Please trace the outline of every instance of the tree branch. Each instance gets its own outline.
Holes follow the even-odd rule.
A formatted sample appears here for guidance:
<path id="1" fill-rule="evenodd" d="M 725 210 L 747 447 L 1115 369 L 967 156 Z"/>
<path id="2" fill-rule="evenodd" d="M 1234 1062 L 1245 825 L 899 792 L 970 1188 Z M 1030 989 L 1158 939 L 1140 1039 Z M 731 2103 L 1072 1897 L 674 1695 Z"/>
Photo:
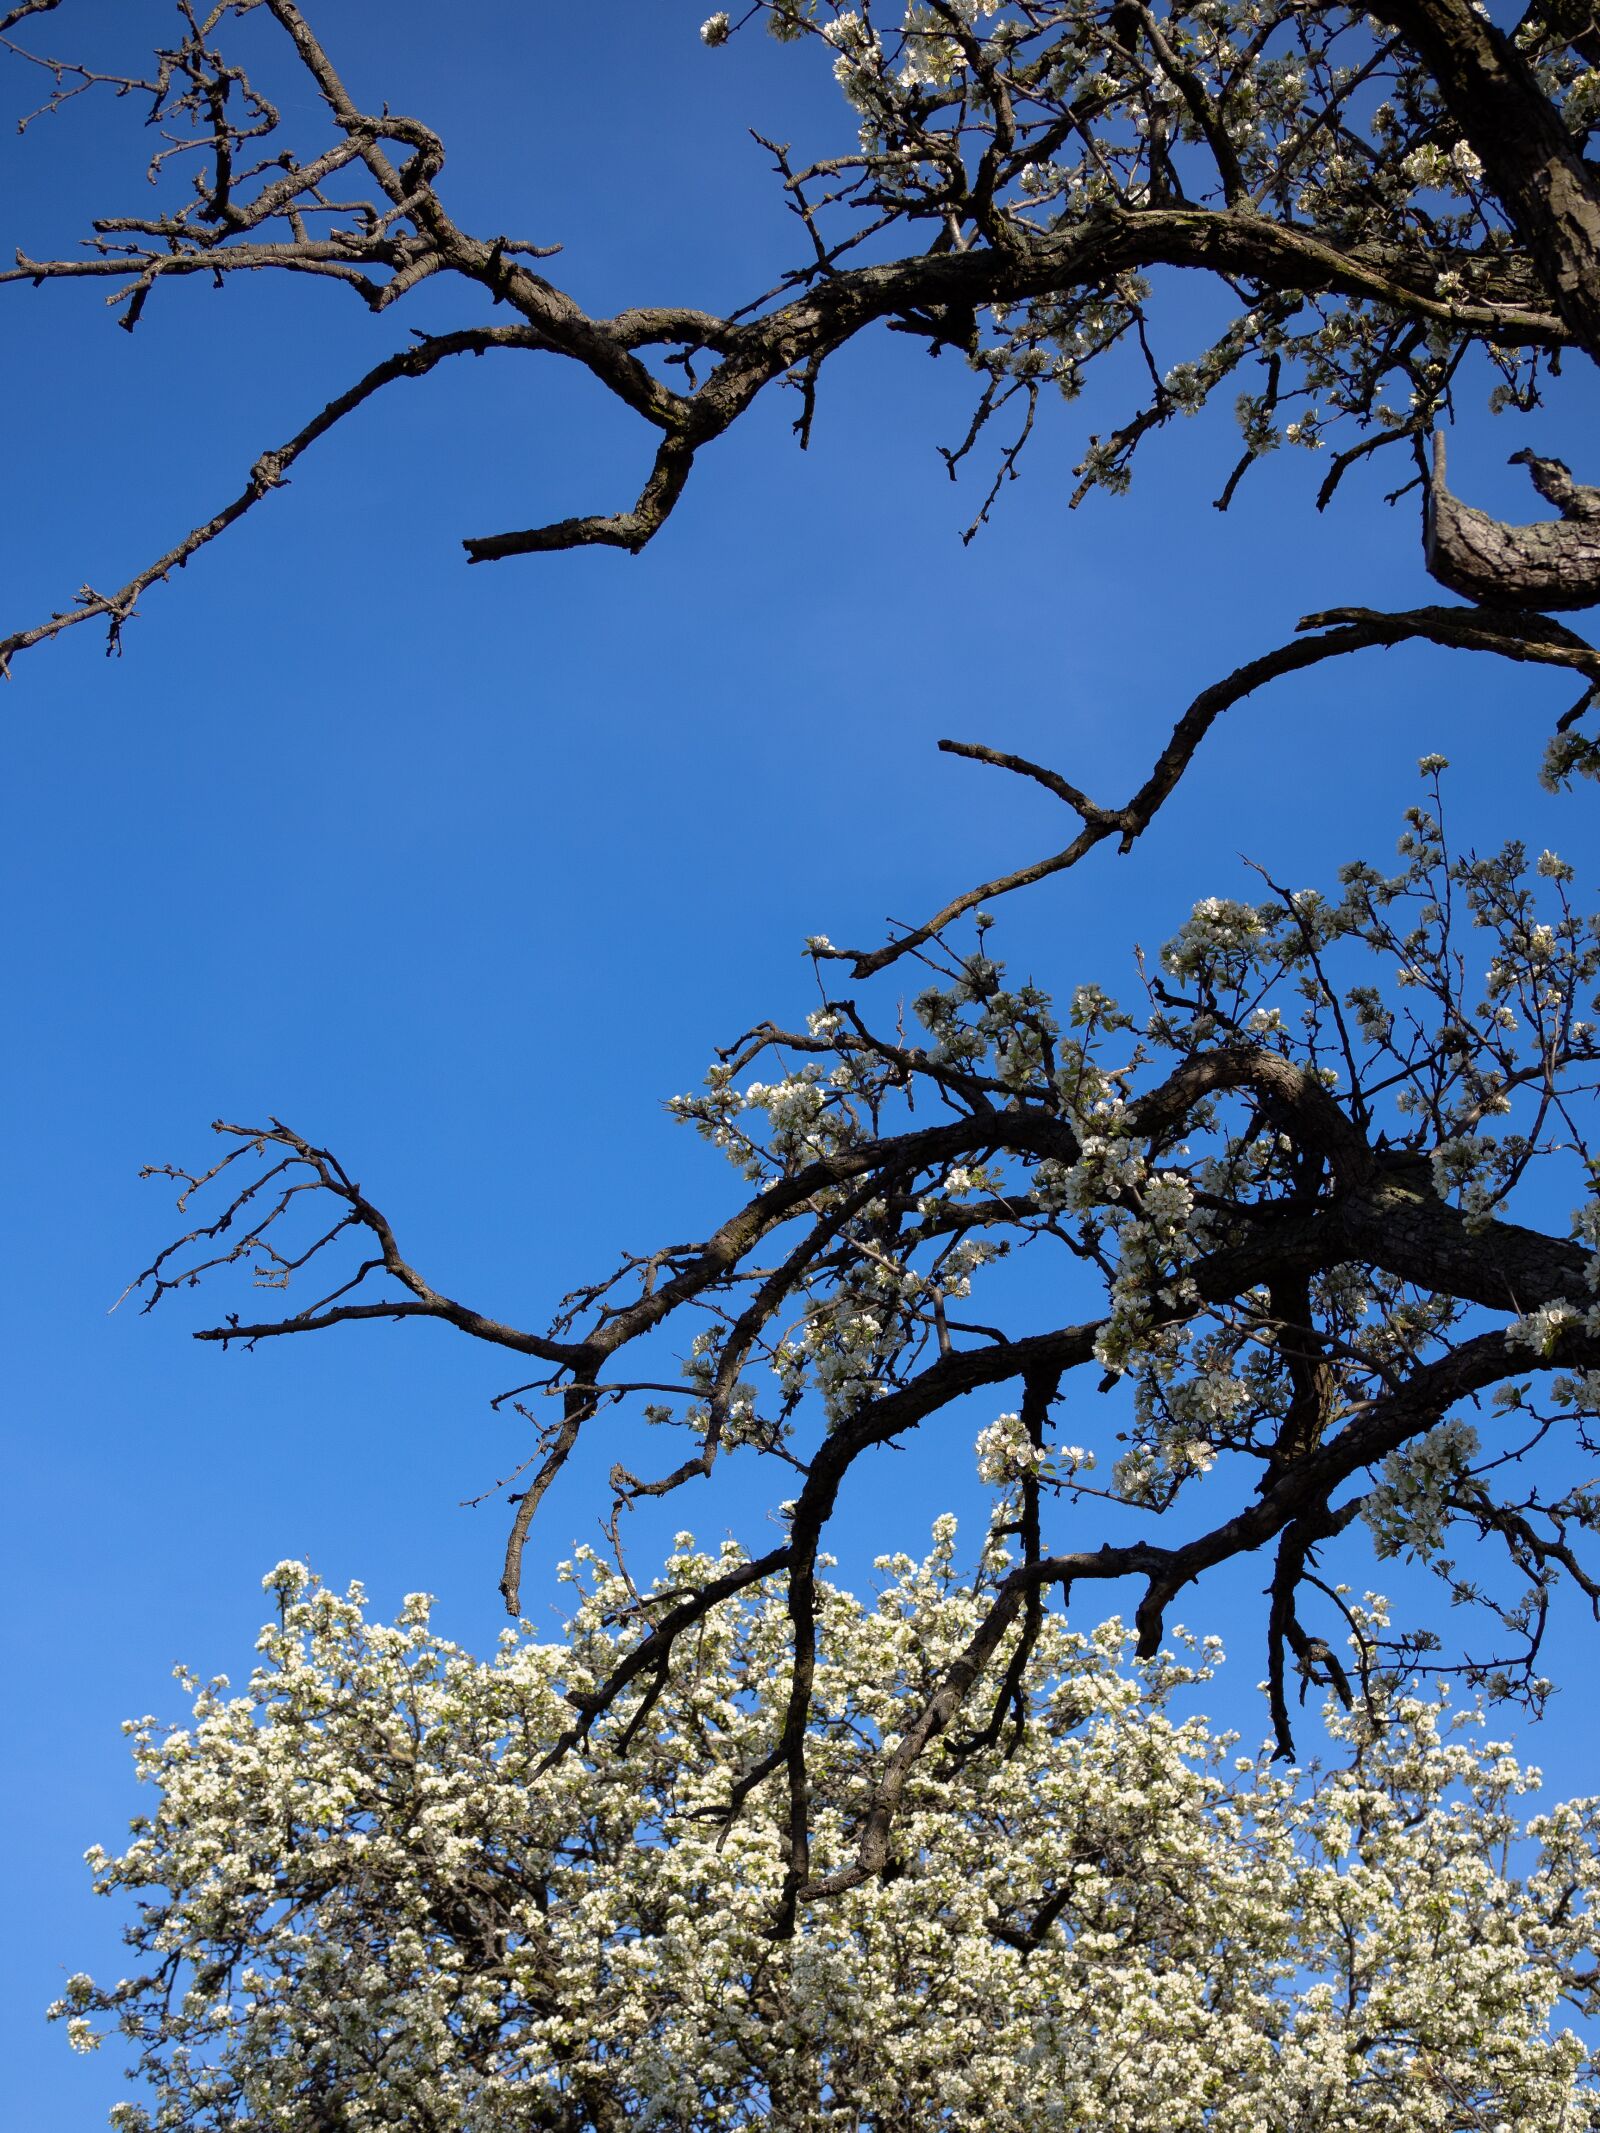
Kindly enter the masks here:
<path id="1" fill-rule="evenodd" d="M 818 951 L 822 957 L 850 962 L 854 979 L 861 981 L 920 948 L 969 911 L 1072 867 L 1114 835 L 1126 855 L 1172 794 L 1218 717 L 1268 682 L 1353 652 L 1419 639 L 1456 649 L 1492 652 L 1518 662 L 1562 667 L 1600 686 L 1600 651 L 1557 622 L 1524 611 L 1432 607 L 1390 614 L 1363 608 L 1336 608 L 1301 618 L 1297 630 L 1325 633 L 1289 643 L 1247 663 L 1201 692 L 1179 719 L 1147 778 L 1128 802 L 1119 807 L 1101 807 L 1058 774 L 1019 757 L 978 744 L 940 740 L 939 750 L 1009 770 L 1045 785 L 1082 817 L 1083 828 L 1060 852 L 983 883 L 950 900 L 928 920 L 873 950 L 829 946 Z"/>

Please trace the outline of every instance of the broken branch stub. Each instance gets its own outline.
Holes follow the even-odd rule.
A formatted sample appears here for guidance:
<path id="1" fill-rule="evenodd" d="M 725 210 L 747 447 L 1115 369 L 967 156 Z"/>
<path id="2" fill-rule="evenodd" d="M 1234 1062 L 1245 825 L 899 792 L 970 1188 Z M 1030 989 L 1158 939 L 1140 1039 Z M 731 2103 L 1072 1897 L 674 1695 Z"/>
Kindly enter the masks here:
<path id="1" fill-rule="evenodd" d="M 1600 490 L 1574 482 L 1565 464 L 1522 451 L 1511 462 L 1526 464 L 1536 488 L 1561 511 L 1560 518 L 1528 524 L 1508 524 L 1458 500 L 1447 488 L 1444 436 L 1436 431 L 1424 522 L 1424 548 L 1427 571 L 1441 584 L 1475 602 L 1486 605 L 1541 610 L 1582 608 L 1600 602 Z"/>

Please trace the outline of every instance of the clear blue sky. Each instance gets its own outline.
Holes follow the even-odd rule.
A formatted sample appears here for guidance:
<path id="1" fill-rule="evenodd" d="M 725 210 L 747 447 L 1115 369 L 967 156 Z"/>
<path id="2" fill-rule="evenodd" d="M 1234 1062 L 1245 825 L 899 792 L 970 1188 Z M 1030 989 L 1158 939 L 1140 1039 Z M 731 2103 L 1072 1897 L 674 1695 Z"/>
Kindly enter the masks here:
<path id="1" fill-rule="evenodd" d="M 302 462 L 292 486 L 147 603 L 119 662 L 88 631 L 24 657 L 0 700 L 5 771 L 5 1275 L 11 1917 L 5 1945 L 11 2123 L 80 2133 L 116 2091 L 112 2061 L 76 2062 L 38 2014 L 72 1968 L 119 1974 L 113 1916 L 89 1898 L 78 1855 L 134 1811 L 119 1720 L 177 1706 L 171 1664 L 245 1674 L 267 1565 L 303 1553 L 332 1580 L 364 1577 L 382 1607 L 423 1586 L 464 1642 L 491 1640 L 503 1512 L 456 1507 L 521 1455 L 520 1425 L 488 1414 L 502 1364 L 440 1328 L 365 1328 L 229 1358 L 191 1344 L 181 1300 L 150 1321 L 107 1308 L 169 1230 L 170 1204 L 139 1164 L 207 1158 L 209 1119 L 281 1115 L 340 1150 L 441 1285 L 525 1324 L 622 1247 L 687 1234 L 724 1204 L 731 1174 L 657 1106 L 698 1079 L 713 1042 L 811 1003 L 802 936 L 869 940 L 982 875 L 1065 841 L 1053 802 L 933 752 L 945 732 L 1019 749 L 1120 801 L 1189 695 L 1327 604 L 1424 600 L 1415 501 L 1384 511 L 1380 471 L 1315 517 L 1316 462 L 1288 452 L 1258 469 L 1225 519 L 1209 508 L 1236 444 L 1226 415 L 1154 440 L 1131 498 L 1063 510 L 1082 439 L 1130 410 L 1132 380 L 1051 418 L 988 534 L 962 549 L 977 477 L 952 490 L 935 450 L 965 426 L 967 377 L 883 335 L 833 364 L 809 457 L 796 453 L 778 393 L 706 457 L 671 527 L 640 560 L 596 552 L 467 571 L 459 537 L 625 503 L 647 440 L 580 379 L 529 359 L 485 361 L 395 389 Z M 821 146 L 838 119 L 811 57 L 751 38 L 709 55 L 694 37 L 703 5 L 621 0 L 602 10 L 318 0 L 314 13 L 363 98 L 427 117 L 451 146 L 445 193 L 466 224 L 564 244 L 552 272 L 593 308 L 658 300 L 729 306 L 765 288 L 795 242 L 749 127 Z M 123 576 L 237 488 L 243 469 L 415 326 L 468 322 L 435 292 L 379 323 L 331 286 L 169 287 L 130 339 L 87 287 L 0 291 L 7 362 L 3 630 Z M 1131 942 L 1158 943 L 1201 894 L 1242 890 L 1241 851 L 1308 885 L 1352 855 L 1388 853 L 1423 751 L 1448 753 L 1461 836 L 1552 843 L 1595 876 L 1591 793 L 1553 802 L 1536 785 L 1539 749 L 1569 685 L 1425 650 L 1381 655 L 1285 684 L 1232 714 L 1136 856 L 1097 860 L 1007 911 L 1003 946 L 1046 982 L 1121 978 Z M 136 112 L 105 103 L 0 147 L 7 244 L 45 255 L 143 197 Z M 1523 441 L 1576 454 L 1597 409 L 1587 374 L 1546 421 L 1465 425 L 1451 473 L 1473 500 L 1521 508 L 1504 456 Z M 889 1512 L 880 1493 L 851 1505 L 848 1546 L 913 1545 L 971 1467 L 965 1439 L 948 1486 L 921 1466 Z M 551 1562 L 593 1527 L 604 1453 L 549 1504 L 527 1582 L 529 1612 L 546 1613 Z M 158 0 L 70 0 L 33 43 L 80 49 L 171 24 Z M 1584 1783 L 1580 1716 L 1567 1699 L 1534 1751 L 1569 1788 Z M 727 1496 L 693 1514 L 709 1534 L 737 1515 Z M 1202 1626 L 1246 1635 L 1232 1595 Z M 1188 354 L 1179 291 L 1164 362 Z M 35 85 L 0 69 L 10 113 Z"/>

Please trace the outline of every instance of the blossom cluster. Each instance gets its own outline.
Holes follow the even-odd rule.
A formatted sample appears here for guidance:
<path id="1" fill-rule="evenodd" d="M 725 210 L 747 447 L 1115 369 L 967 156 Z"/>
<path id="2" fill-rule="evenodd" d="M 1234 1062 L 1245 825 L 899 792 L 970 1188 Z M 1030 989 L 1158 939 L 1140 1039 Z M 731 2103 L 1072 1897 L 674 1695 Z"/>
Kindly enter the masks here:
<path id="1" fill-rule="evenodd" d="M 1460 1418 L 1451 1418 L 1408 1445 L 1404 1454 L 1389 1454 L 1378 1481 L 1363 1501 L 1363 1515 L 1374 1536 L 1378 1557 L 1385 1558 L 1406 1552 L 1423 1559 L 1439 1553 L 1453 1512 L 1460 1507 L 1461 1491 L 1472 1489 L 1472 1463 L 1481 1450 L 1477 1429 Z"/>
<path id="2" fill-rule="evenodd" d="M 1018 1412 L 1005 1412 L 979 1432 L 975 1445 L 978 1478 L 992 1486 L 1001 1486 L 1021 1480 L 1041 1480 L 1061 1486 L 1095 1469 L 1095 1454 L 1085 1447 L 1058 1443 L 1034 1445 Z"/>

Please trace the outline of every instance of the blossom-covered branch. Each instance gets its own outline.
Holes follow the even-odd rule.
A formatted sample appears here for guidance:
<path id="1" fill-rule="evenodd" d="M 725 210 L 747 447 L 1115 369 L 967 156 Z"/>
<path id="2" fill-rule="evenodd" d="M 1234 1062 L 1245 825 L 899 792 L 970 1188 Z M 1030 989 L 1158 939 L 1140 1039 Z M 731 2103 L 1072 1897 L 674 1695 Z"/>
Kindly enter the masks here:
<path id="1" fill-rule="evenodd" d="M 1594 182 L 1581 156 L 1600 98 L 1581 50 L 1532 21 L 1515 47 L 1482 25 L 1472 53 L 1454 49 L 1455 0 L 1392 9 L 1393 37 L 1343 8 L 1262 8 L 1253 0 L 1183 0 L 1162 10 L 1062 0 L 915 0 L 882 27 L 830 0 L 759 0 L 775 35 L 818 47 L 835 71 L 854 120 L 849 148 L 798 168 L 779 151 L 779 176 L 807 234 L 807 254 L 744 308 L 720 317 L 694 305 L 640 307 L 594 318 L 540 269 L 555 246 L 462 227 L 440 191 L 446 146 L 426 121 L 357 104 L 324 42 L 296 0 L 183 0 L 177 42 L 156 49 L 146 75 L 110 73 L 17 41 L 35 13 L 65 30 L 72 9 L 12 8 L 0 31 L 19 68 L 45 80 L 44 112 L 68 123 L 81 100 L 107 93 L 143 100 L 160 128 L 154 205 L 98 217 L 80 255 L 40 259 L 22 246 L 0 282 L 102 281 L 125 327 L 181 282 L 274 270 L 335 281 L 381 317 L 423 283 L 452 285 L 468 308 L 460 327 L 374 365 L 297 435 L 290 457 L 380 389 L 448 354 L 491 345 L 576 363 L 656 435 L 651 468 L 631 506 L 468 539 L 474 562 L 595 544 L 639 550 L 671 513 L 697 458 L 775 381 L 803 383 L 808 433 L 820 372 L 834 352 L 877 323 L 956 351 L 976 372 L 978 413 L 951 471 L 1002 408 L 1048 391 L 1074 397 L 1090 367 L 1116 346 L 1137 347 L 1150 376 L 1146 405 L 1113 435 L 1089 441 L 1083 481 L 1119 488 L 1145 435 L 1242 382 L 1243 468 L 1281 440 L 1308 447 L 1351 433 L 1327 484 L 1379 444 L 1418 440 L 1449 407 L 1470 352 L 1497 371 L 1499 400 L 1527 404 L 1543 359 L 1569 345 L 1593 352 Z M 271 492 L 285 453 L 265 455 L 240 495 L 107 595 L 85 588 L 76 606 L 0 638 L 0 662 L 86 618 L 105 621 L 115 643 L 141 594 Z M 1162 367 L 1146 269 L 1195 269 L 1223 286 L 1235 315 L 1210 347 Z M 282 32 L 285 87 L 264 85 L 228 54 L 230 25 L 254 14 Z M 309 80 L 326 119 L 322 134 L 291 146 L 284 114 Z M 1544 190 L 1519 141 L 1531 128 L 1560 171 Z M 506 305 L 519 326 L 486 334 L 477 312 Z M 705 41 L 727 43 L 727 19 L 712 17 Z"/>
<path id="2" fill-rule="evenodd" d="M 1060 1009 L 1037 985 L 1008 983 L 980 914 L 975 948 L 925 939 L 920 1039 L 877 1031 L 857 999 L 825 996 L 803 1029 L 758 1028 L 716 1062 L 704 1090 L 671 1106 L 736 1165 L 747 1196 L 709 1237 L 634 1257 L 570 1297 L 543 1334 L 507 1327 L 437 1291 L 400 1252 L 384 1215 L 333 1157 L 284 1126 L 219 1126 L 228 1150 L 209 1174 L 178 1173 L 184 1196 L 224 1194 L 218 1213 L 159 1256 L 142 1281 L 150 1303 L 237 1266 L 280 1288 L 337 1265 L 300 1310 L 215 1323 L 199 1336 L 231 1347 L 372 1318 L 429 1316 L 549 1367 L 504 1395 L 535 1428 L 503 1578 L 513 1613 L 528 1525 L 575 1449 L 626 1409 L 687 1441 L 659 1475 L 613 1469 L 615 1505 L 705 1485 L 728 1456 L 776 1463 L 787 1538 L 749 1573 L 682 1594 L 582 1702 L 565 1742 L 574 1750 L 644 1682 L 664 1690 L 679 1642 L 761 1577 L 784 1587 L 794 1662 L 783 1723 L 725 1808 L 781 1770 L 790 1790 L 788 1907 L 884 1871 L 908 1774 L 942 1737 L 999 1724 L 1050 1597 L 1131 1582 L 1141 1651 L 1157 1650 L 1176 1597 L 1240 1555 L 1272 1550 L 1275 1565 L 1265 1629 L 1279 1747 L 1290 1752 L 1289 1672 L 1349 1690 L 1329 1653 L 1327 1560 L 1357 1536 L 1433 1564 L 1454 1598 L 1480 1598 L 1499 1621 L 1499 1647 L 1451 1662 L 1498 1693 L 1543 1699 L 1537 1658 L 1553 1591 L 1600 1604 L 1600 1567 L 1586 1556 L 1600 1510 L 1591 1479 L 1547 1479 L 1551 1437 L 1593 1453 L 1600 1410 L 1600 1230 L 1586 1111 L 1600 1076 L 1600 923 L 1573 908 L 1570 866 L 1552 854 L 1451 855 L 1429 758 L 1430 801 L 1410 810 L 1398 873 L 1352 865 L 1336 898 L 1268 883 L 1260 905 L 1205 899 L 1150 970 L 1138 1013 L 1085 985 Z M 813 1869 L 807 1744 L 826 1641 L 816 1582 L 832 1518 L 877 1460 L 976 1421 L 978 1476 L 994 1492 L 992 1580 L 969 1642 L 884 1762 L 848 1868 Z M 1519 1211 L 1561 1179 L 1578 1210 L 1571 1236 L 1527 1223 Z M 1501 1550 L 1503 1575 L 1463 1578 L 1449 1543 L 1464 1528 Z M 1396 1650 L 1432 1649 L 1420 1622 L 1396 1632 Z M 997 1419 L 985 1396 L 1010 1383 L 1023 1398 Z"/>

